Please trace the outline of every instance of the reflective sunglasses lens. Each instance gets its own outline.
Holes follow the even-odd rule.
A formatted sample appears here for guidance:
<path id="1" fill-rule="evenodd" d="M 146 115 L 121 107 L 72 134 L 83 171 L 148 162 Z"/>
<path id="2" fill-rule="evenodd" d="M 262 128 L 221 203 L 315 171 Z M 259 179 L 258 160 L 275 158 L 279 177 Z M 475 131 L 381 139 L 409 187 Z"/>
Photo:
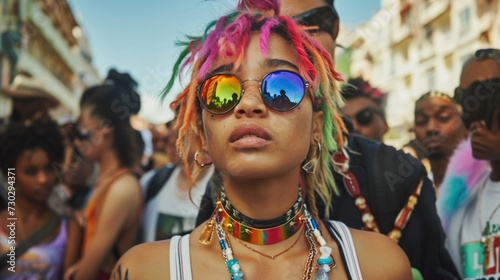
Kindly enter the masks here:
<path id="1" fill-rule="evenodd" d="M 304 96 L 305 92 L 305 86 L 304 82 L 298 74 L 286 71 L 277 71 L 267 75 L 262 82 L 262 96 L 266 104 L 271 108 L 278 111 L 288 111 L 296 107 L 300 103 Z"/>
<path id="2" fill-rule="evenodd" d="M 75 130 L 76 132 L 76 138 L 81 141 L 86 141 L 90 139 L 91 133 L 89 132 L 84 131 L 80 128 L 77 126 Z"/>
<path id="3" fill-rule="evenodd" d="M 204 107 L 210 112 L 216 114 L 221 114 L 229 112 L 237 103 L 241 96 L 241 85 L 239 80 L 234 76 L 226 74 L 219 74 L 209 78 L 201 84 L 199 95 Z"/>
<path id="4" fill-rule="evenodd" d="M 488 129 L 492 127 L 493 116 L 497 106 L 500 107 L 500 79 L 491 79 L 493 80 L 474 81 L 464 92 L 463 97 L 460 101 L 463 110 L 462 119 L 466 127 L 470 127 L 473 122 L 483 120 L 486 122 Z"/>
<path id="5" fill-rule="evenodd" d="M 370 124 L 373 118 L 373 116 L 374 112 L 372 108 L 366 108 L 356 113 L 355 117 L 356 121 L 359 125 L 364 126 Z"/>

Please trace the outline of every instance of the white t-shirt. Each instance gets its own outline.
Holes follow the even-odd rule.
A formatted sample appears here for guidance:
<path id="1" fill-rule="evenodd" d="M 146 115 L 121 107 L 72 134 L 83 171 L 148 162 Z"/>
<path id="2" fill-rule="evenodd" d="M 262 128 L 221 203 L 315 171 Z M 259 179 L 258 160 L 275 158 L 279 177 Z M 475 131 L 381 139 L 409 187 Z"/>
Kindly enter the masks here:
<path id="1" fill-rule="evenodd" d="M 494 182 L 490 180 L 488 175 L 480 181 L 469 201 L 462 207 L 457 212 L 451 220 L 448 235 L 447 246 L 457 266 L 465 279 L 495 279 L 499 279 L 500 275 L 500 209 L 496 209 L 500 202 L 500 182 Z M 481 241 L 482 232 L 485 229 L 489 249 L 487 253 Z M 479 213 L 481 213 L 481 219 L 479 219 Z"/>
<path id="2" fill-rule="evenodd" d="M 192 199 L 196 206 L 190 201 L 188 191 L 179 190 L 177 187 L 178 178 L 180 171 L 180 167 L 175 167 L 169 178 L 157 195 L 150 200 L 145 206 L 142 218 L 141 231 L 142 229 L 142 242 L 150 242 L 169 238 L 173 235 L 185 233 L 194 229 L 199 206 L 212 172 L 208 172 L 191 191 Z M 140 182 L 143 190 L 144 197 L 149 184 L 157 170 L 153 170 L 143 175 Z"/>

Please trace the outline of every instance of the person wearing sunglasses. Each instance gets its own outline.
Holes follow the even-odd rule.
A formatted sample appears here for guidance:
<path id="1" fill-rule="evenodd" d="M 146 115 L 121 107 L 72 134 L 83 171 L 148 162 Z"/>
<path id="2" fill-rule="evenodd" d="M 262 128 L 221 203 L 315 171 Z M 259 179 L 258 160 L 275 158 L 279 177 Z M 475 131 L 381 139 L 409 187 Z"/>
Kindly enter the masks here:
<path id="1" fill-rule="evenodd" d="M 91 195 L 84 208 L 84 222 L 79 225 L 72 221 L 68 236 L 68 249 L 66 250 L 64 279 L 108 279 L 115 263 L 125 251 L 135 244 L 142 212 L 142 192 L 138 181 L 131 169 L 139 163 L 142 152 L 138 142 L 140 138 L 137 131 L 132 128 L 130 121 L 131 114 L 137 114 L 140 108 L 139 96 L 136 91 L 136 82 L 127 74 L 111 69 L 103 85 L 92 86 L 83 92 L 80 102 L 80 115 L 78 119 L 78 135 L 74 145 L 87 159 L 99 163 L 99 174 Z"/>
<path id="2" fill-rule="evenodd" d="M 335 72 L 331 58 L 308 34 L 304 27 L 299 26 L 289 17 L 280 14 L 279 0 L 250 0 L 239 2 L 237 9 L 210 24 L 204 36 L 192 37 L 184 56 L 178 61 L 193 69 L 189 84 L 171 105 L 171 109 L 180 105 L 177 121 L 179 132 L 177 147 L 183 166 L 194 181 L 201 169 L 212 165 L 217 170 L 212 182 L 219 190 L 216 209 L 208 220 L 189 235 L 175 236 L 171 240 L 139 245 L 127 252 L 114 268 L 114 279 L 158 279 L 168 277 L 172 279 L 363 279 L 411 279 L 410 265 L 402 250 L 392 241 L 383 235 L 350 229 L 339 222 L 318 220 L 318 213 L 327 209 L 316 209 L 315 199 L 330 204 L 332 193 L 336 191 L 329 163 L 333 151 L 343 146 L 342 133 L 345 129 L 335 104 L 341 101 L 335 82 L 341 77 Z M 175 68 L 174 73 L 183 71 Z M 188 156 L 194 151 L 194 157 Z"/>
<path id="3" fill-rule="evenodd" d="M 342 109 L 342 114 L 352 122 L 353 128 L 353 133 L 372 139 L 376 141 L 383 142 L 383 136 L 389 129 L 388 125 L 385 119 L 383 108 L 385 101 L 385 94 L 379 90 L 370 86 L 370 84 L 361 78 L 348 80 L 342 91 L 342 95 L 346 101 L 346 103 Z"/>
<path id="4" fill-rule="evenodd" d="M 349 119 L 343 117 L 344 121 L 351 134 L 345 136 L 347 144 L 344 154 L 350 159 L 345 161 L 350 165 L 349 170 L 355 178 L 381 232 L 389 235 L 400 212 L 411 198 L 410 194 L 414 192 L 421 179 L 423 183 L 417 204 L 401 234 L 398 244 L 406 253 L 413 268 L 415 280 L 421 273 L 424 279 L 457 279 L 459 275 L 448 253 L 444 247 L 444 236 L 435 205 L 435 195 L 433 185 L 426 177 L 426 168 L 401 151 L 377 141 L 373 141 L 355 134 L 354 126 Z M 353 122 L 377 125 L 378 131 L 372 134 L 380 141 L 387 130 L 383 110 L 383 94 L 369 86 L 358 86 L 364 88 L 376 98 L 357 98 L 348 100 L 344 110 L 358 101 L 366 101 L 360 107 L 367 110 L 355 110 L 360 115 L 352 114 Z M 321 7 L 325 12 L 329 6 L 334 11 L 334 0 L 282 0 L 284 11 L 295 18 L 299 18 L 303 15 L 314 14 L 315 22 L 302 22 L 314 28 L 323 22 L 330 23 L 332 16 L 314 12 Z M 355 201 L 346 188 L 340 187 L 340 194 L 333 199 L 333 208 L 330 212 L 330 217 L 343 222 L 351 227 L 367 229 L 362 221 L 362 214 L 355 205 Z M 319 28 L 318 38 L 323 47 L 332 55 L 335 48 L 335 39 L 337 38 L 339 21 L 337 12 L 333 12 L 337 17 L 331 28 Z M 345 185 L 342 172 L 333 172 L 338 185 Z M 412 170 L 403 174 L 402 170 Z M 324 207 L 318 204 L 318 208 Z"/>
<path id="5" fill-rule="evenodd" d="M 459 86 L 456 91 L 455 96 L 460 103 L 463 110 L 462 119 L 470 131 L 470 141 L 465 142 L 471 147 L 464 151 L 472 154 L 474 159 L 487 164 L 488 169 L 482 168 L 472 160 L 464 162 L 462 152 L 456 153 L 450 160 L 451 165 L 455 161 L 462 161 L 462 170 L 461 174 L 448 169 L 447 174 L 451 179 L 444 182 L 442 188 L 448 187 L 449 192 L 454 192 L 454 198 L 464 198 L 456 211 L 452 213 L 448 231 L 448 239 L 446 244 L 464 279 L 496 279 L 500 277 L 499 251 L 500 237 L 500 104 L 500 49 L 483 49 L 477 51 L 466 63 L 462 71 Z M 461 194 L 457 189 L 464 191 Z"/>
<path id="6" fill-rule="evenodd" d="M 293 17 L 297 21 L 301 24 L 311 28 L 307 30 L 314 38 L 333 59 L 335 58 L 336 41 L 339 31 L 339 15 L 335 9 L 333 0 L 282 0 L 282 7 L 283 13 Z"/>

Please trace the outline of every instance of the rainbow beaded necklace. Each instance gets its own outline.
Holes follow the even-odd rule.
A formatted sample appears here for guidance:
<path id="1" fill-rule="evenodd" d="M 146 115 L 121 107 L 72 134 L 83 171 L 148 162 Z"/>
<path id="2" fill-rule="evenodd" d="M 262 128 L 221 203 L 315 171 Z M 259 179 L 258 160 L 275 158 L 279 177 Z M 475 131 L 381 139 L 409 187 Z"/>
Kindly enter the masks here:
<path id="1" fill-rule="evenodd" d="M 303 275 L 303 279 L 308 280 L 312 280 L 314 270 L 316 270 L 313 266 L 313 262 L 317 254 L 317 246 L 313 239 L 313 235 L 316 239 L 316 241 L 320 246 L 319 250 L 321 254 L 317 262 L 317 271 L 315 277 L 316 280 L 329 280 L 328 272 L 337 266 L 331 253 L 332 249 L 326 245 L 326 241 L 322 236 L 314 219 L 312 219 L 305 206 L 302 208 L 303 212 L 300 219 L 304 219 L 307 226 L 305 233 L 307 239 L 310 245 L 310 248 Z M 238 261 L 234 256 L 230 243 L 220 222 L 217 222 L 215 225 L 220 247 L 227 267 L 232 280 L 243 280 L 243 276 L 244 274 Z M 217 217 L 213 217 L 214 221 Z"/>

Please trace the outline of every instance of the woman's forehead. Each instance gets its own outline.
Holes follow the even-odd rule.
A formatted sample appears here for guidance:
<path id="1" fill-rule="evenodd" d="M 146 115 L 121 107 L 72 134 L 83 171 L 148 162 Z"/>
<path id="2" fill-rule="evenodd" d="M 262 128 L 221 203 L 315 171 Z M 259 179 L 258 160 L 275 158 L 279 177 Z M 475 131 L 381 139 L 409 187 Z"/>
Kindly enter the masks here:
<path id="1" fill-rule="evenodd" d="M 238 65 L 237 62 L 238 57 L 234 54 L 228 55 L 223 53 L 219 55 L 212 65 L 210 73 L 217 72 L 239 72 L 253 65 L 262 68 L 272 68 L 279 67 L 292 68 L 292 70 L 298 71 L 299 63 L 299 58 L 296 51 L 292 45 L 280 36 L 274 33 L 271 33 L 267 42 L 267 57 L 265 54 L 262 45 L 260 34 L 260 32 L 252 32 L 244 49 L 243 58 L 242 63 Z"/>

